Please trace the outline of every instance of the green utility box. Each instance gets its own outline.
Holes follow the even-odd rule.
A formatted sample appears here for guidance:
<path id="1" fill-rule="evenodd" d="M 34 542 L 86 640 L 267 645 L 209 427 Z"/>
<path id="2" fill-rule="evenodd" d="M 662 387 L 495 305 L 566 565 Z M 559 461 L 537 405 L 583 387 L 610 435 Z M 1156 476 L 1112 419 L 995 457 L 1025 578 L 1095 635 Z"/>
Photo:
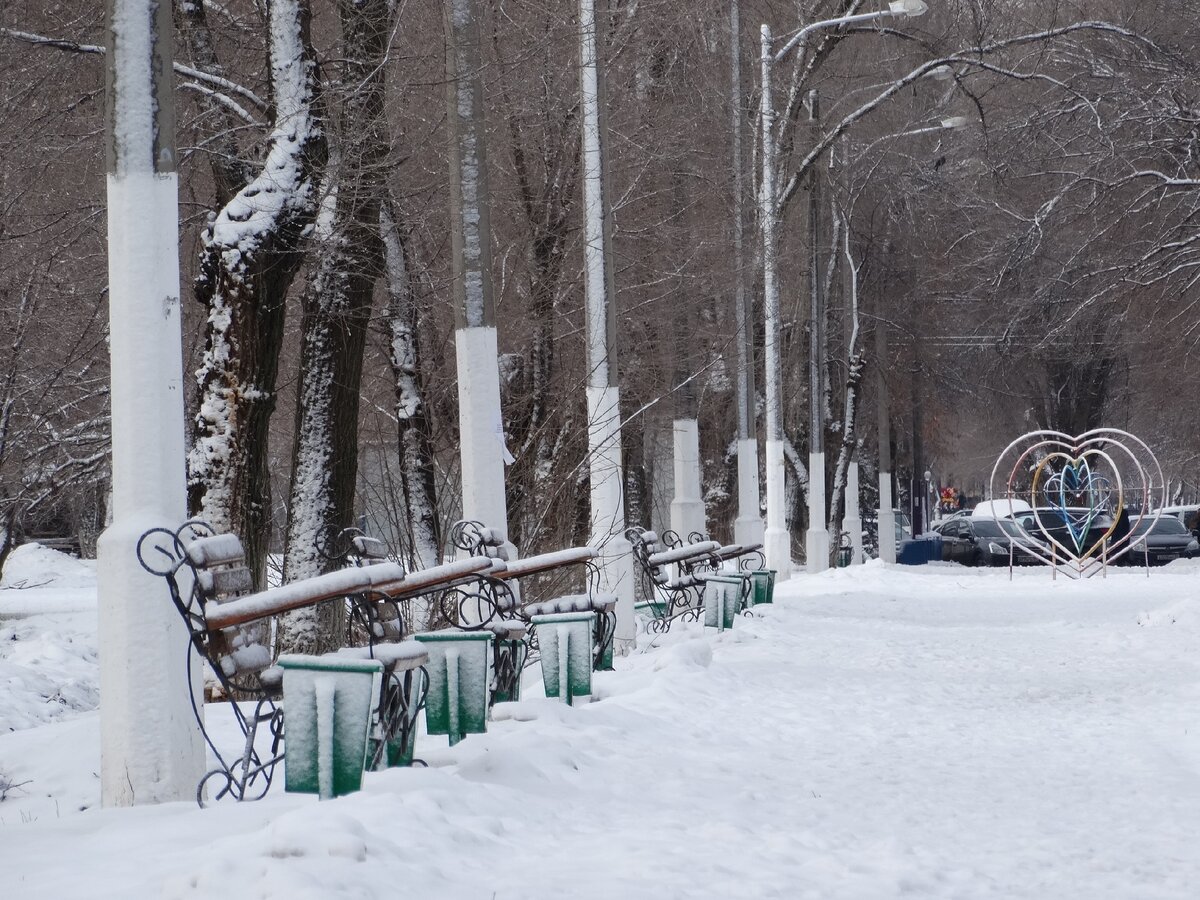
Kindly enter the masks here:
<path id="1" fill-rule="evenodd" d="M 451 747 L 466 735 L 486 732 L 489 692 L 492 679 L 491 650 L 493 635 L 490 631 L 469 632 L 452 629 L 413 635 L 429 650 L 429 660 L 426 666 L 430 678 L 426 706 L 427 731 L 431 735 L 448 735 Z"/>
<path id="2" fill-rule="evenodd" d="M 360 790 L 367 759 L 368 738 L 379 697 L 383 666 L 377 660 L 358 660 L 327 656 L 283 655 L 278 662 L 283 671 L 283 686 L 285 717 L 285 788 L 286 792 L 315 793 L 323 800 Z"/>
<path id="3" fill-rule="evenodd" d="M 572 706 L 578 700 L 590 701 L 593 659 L 593 629 L 595 613 L 589 611 L 533 616 L 531 620 L 537 629 L 546 697 L 560 698 Z"/>

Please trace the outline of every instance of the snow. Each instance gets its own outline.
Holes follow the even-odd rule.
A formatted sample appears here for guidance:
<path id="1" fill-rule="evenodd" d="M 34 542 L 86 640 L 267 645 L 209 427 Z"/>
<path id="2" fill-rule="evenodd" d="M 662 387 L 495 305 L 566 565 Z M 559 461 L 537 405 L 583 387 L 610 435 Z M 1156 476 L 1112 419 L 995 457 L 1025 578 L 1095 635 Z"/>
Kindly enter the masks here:
<path id="1" fill-rule="evenodd" d="M 0 774 L 19 784 L 0 804 L 0 830 L 6 898 L 352 898 L 389 896 L 400 883 L 411 896 L 447 898 L 754 897 L 811 898 L 1192 898 L 1200 885 L 1200 738 L 1190 716 L 1200 698 L 1200 563 L 1181 560 L 1152 573 L 1125 572 L 1077 583 L 1030 568 L 1009 581 L 1006 570 L 868 565 L 794 578 L 778 586 L 775 601 L 722 634 L 681 623 L 593 678 L 593 703 L 574 708 L 541 698 L 539 666 L 527 668 L 523 702 L 498 705 L 487 732 L 454 746 L 419 733 L 416 751 L 430 766 L 365 774 L 364 791 L 326 803 L 274 789 L 265 801 L 200 810 L 190 803 L 98 810 L 98 716 L 67 705 L 0 736 Z M 94 621 L 82 611 L 0 622 L 59 655 L 48 667 L 0 642 L 0 717 L 45 707 L 37 681 L 61 667 L 77 686 L 95 681 Z M 60 560 L 62 574 L 37 590 L 47 595 L 76 590 L 87 575 Z M 208 715 L 222 742 L 238 742 L 218 707 Z M 38 582 L 34 551 L 22 551 L 25 578 Z"/>

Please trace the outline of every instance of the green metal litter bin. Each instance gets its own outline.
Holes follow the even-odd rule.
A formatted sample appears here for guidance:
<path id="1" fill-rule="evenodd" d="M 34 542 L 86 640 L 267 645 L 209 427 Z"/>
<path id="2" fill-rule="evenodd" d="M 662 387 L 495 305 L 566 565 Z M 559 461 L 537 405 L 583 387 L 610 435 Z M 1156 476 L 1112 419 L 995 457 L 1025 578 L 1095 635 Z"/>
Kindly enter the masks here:
<path id="1" fill-rule="evenodd" d="M 714 575 L 706 577 L 704 585 L 704 626 L 715 627 L 720 631 L 733 627 L 734 619 L 740 610 L 744 580 L 741 576 Z"/>
<path id="2" fill-rule="evenodd" d="M 595 613 L 588 611 L 533 616 L 531 620 L 537 630 L 544 684 L 547 697 L 560 698 L 572 706 L 580 699 L 590 700 L 592 689 L 593 650 L 592 641 Z"/>
<path id="3" fill-rule="evenodd" d="M 749 572 L 752 582 L 752 588 L 750 601 L 751 605 L 772 604 L 776 573 L 776 570 L 762 569 Z"/>
<path id="4" fill-rule="evenodd" d="M 283 687 L 285 718 L 285 788 L 287 792 L 316 793 L 323 800 L 360 790 L 366 760 L 373 713 L 378 704 L 383 667 L 377 660 L 357 660 L 326 656 L 283 655 L 278 662 L 283 671 Z"/>
<path id="5" fill-rule="evenodd" d="M 451 746 L 459 742 L 465 734 L 486 733 L 489 692 L 492 678 L 491 663 L 491 647 L 493 636 L 491 632 L 466 632 L 452 629 L 413 635 L 426 646 L 430 655 L 426 668 L 429 676 L 429 686 L 426 703 L 427 732 L 431 735 L 448 735 Z"/>

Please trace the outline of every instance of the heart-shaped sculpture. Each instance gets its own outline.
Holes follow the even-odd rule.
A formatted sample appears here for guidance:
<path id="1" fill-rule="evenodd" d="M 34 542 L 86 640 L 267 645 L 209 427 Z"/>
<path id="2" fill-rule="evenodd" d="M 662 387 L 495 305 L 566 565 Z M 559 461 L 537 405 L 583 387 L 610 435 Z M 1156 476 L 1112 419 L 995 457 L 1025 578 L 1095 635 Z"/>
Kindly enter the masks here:
<path id="1" fill-rule="evenodd" d="M 1110 480 L 1092 468 L 1090 459 L 1106 460 L 1108 456 L 1094 448 L 1074 457 L 1060 451 L 1049 453 L 1042 459 L 1034 473 L 1031 492 L 1034 497 L 1041 497 L 1044 503 L 1064 525 L 1071 543 L 1065 544 L 1056 538 L 1039 512 L 1042 504 L 1034 504 L 1035 518 L 1043 535 L 1070 556 L 1087 559 L 1095 555 L 1116 530 L 1120 510 L 1112 507 L 1112 489 Z M 1103 513 L 1112 513 L 1112 521 L 1107 529 L 1095 540 L 1087 544 L 1094 523 Z"/>
<path id="2" fill-rule="evenodd" d="M 1132 434 L 1117 429 L 1099 428 L 1074 436 L 1056 431 L 1034 431 L 1013 441 L 998 458 L 991 477 L 991 498 L 1007 498 L 1009 515 L 1025 510 L 1033 522 L 1012 539 L 1014 547 L 1073 577 L 1088 577 L 1129 552 L 1135 537 L 1151 528 L 1166 500 L 1165 482 L 1160 465 L 1147 445 Z M 1004 503 L 992 503 L 993 515 L 998 522 L 1005 509 Z"/>

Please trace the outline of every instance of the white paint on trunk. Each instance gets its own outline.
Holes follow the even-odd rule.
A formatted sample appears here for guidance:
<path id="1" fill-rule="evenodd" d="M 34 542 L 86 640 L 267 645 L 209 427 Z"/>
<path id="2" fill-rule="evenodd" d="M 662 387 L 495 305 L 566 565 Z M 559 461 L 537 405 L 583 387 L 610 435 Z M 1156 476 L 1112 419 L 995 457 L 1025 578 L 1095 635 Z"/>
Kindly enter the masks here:
<path id="1" fill-rule="evenodd" d="M 699 450 L 698 423 L 696 419 L 676 419 L 673 423 L 674 449 L 674 497 L 671 504 L 671 528 L 685 540 L 693 533 L 706 534 L 705 509 L 701 494 L 701 472 Z"/>
<path id="2" fill-rule="evenodd" d="M 863 562 L 862 522 L 859 510 L 859 493 L 860 489 L 859 478 L 859 465 L 857 461 L 851 461 L 848 467 L 845 494 L 845 511 L 842 522 L 842 531 L 848 534 L 851 548 L 850 565 L 857 565 Z"/>
<path id="3" fill-rule="evenodd" d="M 760 108 L 762 160 L 759 199 L 759 213 L 762 242 L 764 317 L 764 339 L 767 518 L 764 542 L 768 568 L 776 569 L 778 580 L 786 580 L 791 575 L 790 538 L 785 525 L 785 482 L 782 419 L 781 364 L 779 346 L 779 293 L 777 281 L 775 146 L 773 132 L 774 113 L 771 95 L 771 30 L 763 23 L 761 30 Z"/>
<path id="4" fill-rule="evenodd" d="M 806 567 L 809 574 L 814 574 L 824 571 L 829 567 L 830 537 L 825 520 L 826 496 L 825 491 L 825 459 L 823 453 L 810 453 L 809 462 L 809 488 L 808 497 L 809 527 L 806 533 Z"/>
<path id="5" fill-rule="evenodd" d="M 455 335 L 458 381 L 460 444 L 462 471 L 463 517 L 480 522 L 508 536 L 504 465 L 505 449 L 500 401 L 496 328 L 492 327 L 458 328 Z M 516 551 L 510 543 L 509 552 Z"/>
<path id="6" fill-rule="evenodd" d="M 626 525 L 623 492 L 619 389 L 615 387 L 588 387 L 587 392 L 589 423 L 589 468 L 591 527 L 590 545 L 600 549 L 600 591 L 618 596 L 617 610 L 616 645 L 621 652 L 628 652 L 635 645 L 636 629 L 633 606 L 633 584 L 631 547 L 624 535 Z"/>
<path id="7" fill-rule="evenodd" d="M 760 512 L 760 493 L 758 463 L 758 446 L 756 438 L 738 440 L 738 501 L 739 515 L 734 524 L 734 541 L 745 546 L 762 544 L 764 540 L 764 524 Z"/>
<path id="8" fill-rule="evenodd" d="M 887 563 L 896 563 L 895 525 L 894 502 L 892 494 L 892 472 L 882 471 L 879 474 L 879 509 L 877 518 L 878 526 L 878 537 L 879 559 Z"/>
<path id="9" fill-rule="evenodd" d="M 178 249 L 178 189 L 175 174 L 158 175 L 129 166 L 124 173 L 107 177 L 113 481 L 112 524 L 98 540 L 100 681 L 101 685 L 101 799 L 105 807 L 192 799 L 204 767 L 204 750 L 190 700 L 200 692 L 200 665 L 194 665 L 192 682 L 187 677 L 188 631 L 170 601 L 163 579 L 145 572 L 136 559 L 136 542 L 150 527 L 176 528 L 186 517 L 183 384 Z M 115 122 L 123 122 L 119 88 Z"/>
<path id="10" fill-rule="evenodd" d="M 785 523 L 784 476 L 784 446 L 782 441 L 768 438 L 766 442 L 767 518 L 764 539 L 764 551 L 768 568 L 776 570 L 778 581 L 786 580 L 791 574 L 790 536 Z"/>

